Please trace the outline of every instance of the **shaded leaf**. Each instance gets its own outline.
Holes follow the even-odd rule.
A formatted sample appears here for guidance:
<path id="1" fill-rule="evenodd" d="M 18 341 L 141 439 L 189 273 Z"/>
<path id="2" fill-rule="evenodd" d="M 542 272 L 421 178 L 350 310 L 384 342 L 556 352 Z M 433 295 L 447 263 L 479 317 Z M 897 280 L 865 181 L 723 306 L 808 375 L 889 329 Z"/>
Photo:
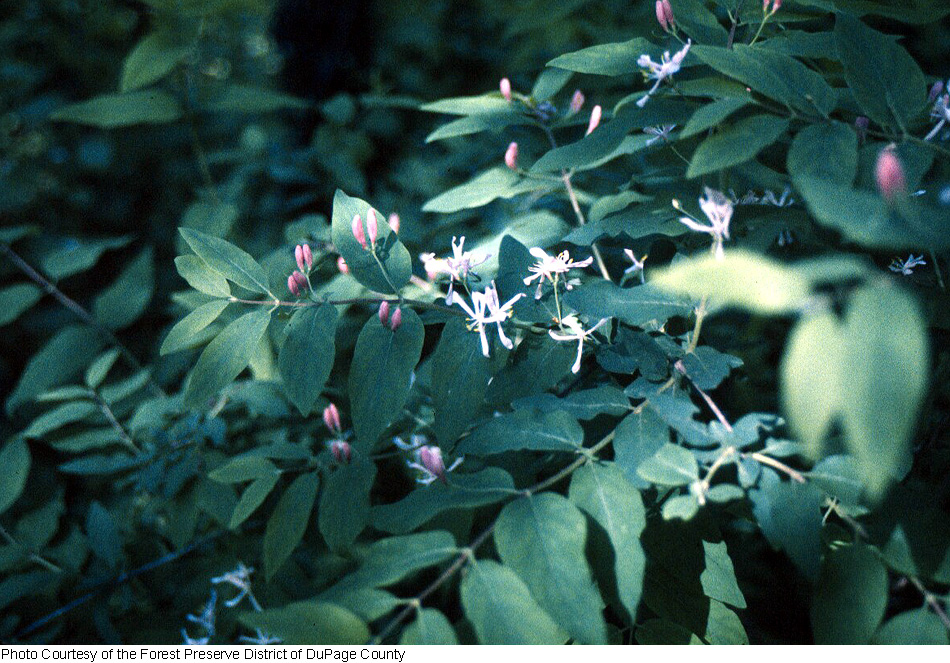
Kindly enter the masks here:
<path id="1" fill-rule="evenodd" d="M 325 304 L 317 307 L 307 307 L 295 312 L 286 328 L 286 337 L 278 356 L 278 367 L 285 392 L 303 416 L 310 414 L 331 372 L 335 356 L 335 333 L 338 313 L 333 305 Z"/>
<path id="2" fill-rule="evenodd" d="M 316 471 L 298 476 L 284 491 L 268 521 L 263 540 L 263 555 L 266 578 L 270 580 L 291 554 L 303 538 L 317 494 L 319 475 Z"/>

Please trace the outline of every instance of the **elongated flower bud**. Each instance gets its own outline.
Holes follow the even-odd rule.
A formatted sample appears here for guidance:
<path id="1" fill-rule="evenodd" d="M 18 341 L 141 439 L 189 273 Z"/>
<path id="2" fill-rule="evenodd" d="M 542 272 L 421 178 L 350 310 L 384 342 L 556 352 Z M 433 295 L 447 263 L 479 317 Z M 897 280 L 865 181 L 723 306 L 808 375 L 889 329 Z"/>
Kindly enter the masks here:
<path id="1" fill-rule="evenodd" d="M 353 236 L 364 249 L 367 249 L 368 247 L 363 227 L 361 216 L 358 214 L 353 217 L 352 228 Z"/>
<path id="2" fill-rule="evenodd" d="M 670 29 L 672 30 L 674 26 L 674 17 L 671 5 L 670 0 L 662 0 L 663 8 L 663 12 Z"/>
<path id="3" fill-rule="evenodd" d="M 518 170 L 518 144 L 515 142 L 511 142 L 505 153 L 504 159 L 507 167 L 512 170 Z"/>
<path id="4" fill-rule="evenodd" d="M 575 114 L 579 112 L 582 108 L 585 102 L 585 97 L 580 90 L 576 90 L 573 95 L 570 102 L 569 109 L 571 115 Z"/>
<path id="5" fill-rule="evenodd" d="M 302 244 L 304 264 L 306 265 L 308 271 L 312 269 L 313 265 L 313 256 L 312 251 L 308 244 Z"/>
<path id="6" fill-rule="evenodd" d="M 330 443 L 330 451 L 337 463 L 345 464 L 349 464 L 352 456 L 352 449 L 350 444 L 342 440 L 335 440 Z"/>
<path id="7" fill-rule="evenodd" d="M 298 244 L 295 248 L 295 257 L 297 266 L 300 271 L 305 271 L 306 266 L 304 262 L 303 246 Z"/>
<path id="8" fill-rule="evenodd" d="M 657 20 L 664 32 L 669 32 L 669 27 L 668 22 L 666 16 L 663 0 L 656 0 L 655 7 L 656 16 Z"/>
<path id="9" fill-rule="evenodd" d="M 298 286 L 293 273 L 288 277 L 287 284 L 288 290 L 295 296 L 299 296 L 300 292 L 299 286 Z"/>
<path id="10" fill-rule="evenodd" d="M 929 91 L 928 98 L 928 103 L 934 103 L 944 89 L 944 84 L 942 80 L 937 80 L 931 87 Z"/>
<path id="11" fill-rule="evenodd" d="M 875 175 L 877 186 L 884 199 L 889 202 L 906 191 L 906 181 L 902 164 L 895 152 L 893 144 L 886 148 L 879 154 L 875 169 Z"/>
<path id="12" fill-rule="evenodd" d="M 401 308 L 397 307 L 393 313 L 390 322 L 390 326 L 391 330 L 395 332 L 401 325 L 402 319 L 402 315 Z"/>
<path id="13" fill-rule="evenodd" d="M 399 215 L 395 213 L 391 213 L 388 218 L 388 224 L 393 233 L 399 233 L 401 223 Z"/>
<path id="14" fill-rule="evenodd" d="M 369 243 L 375 247 L 376 240 L 378 236 L 378 222 L 375 211 L 371 208 L 367 214 L 367 227 Z"/>
<path id="15" fill-rule="evenodd" d="M 600 122 L 602 114 L 602 109 L 600 105 L 595 105 L 592 111 L 588 127 L 585 136 L 590 134 L 596 129 Z"/>
<path id="16" fill-rule="evenodd" d="M 511 83 L 508 78 L 503 78 L 500 80 L 499 87 L 500 91 L 504 99 L 508 102 L 512 102 L 512 92 Z"/>
<path id="17" fill-rule="evenodd" d="M 383 301 L 380 305 L 378 313 L 380 321 L 383 326 L 387 326 L 389 318 L 390 310 L 390 305 L 388 301 Z"/>
<path id="18" fill-rule="evenodd" d="M 337 260 L 337 265 L 338 271 L 342 274 L 349 274 L 349 268 L 345 260 L 342 256 L 339 256 Z"/>
<path id="19" fill-rule="evenodd" d="M 446 478 L 446 470 L 440 447 L 428 445 L 430 446 L 424 446 L 419 449 L 418 456 L 419 460 L 425 469 L 434 476 L 445 482 Z"/>
<path id="20" fill-rule="evenodd" d="M 338 409 L 335 404 L 331 403 L 323 410 L 322 416 L 324 424 L 331 433 L 336 434 L 341 434 L 342 430 L 341 421 Z"/>

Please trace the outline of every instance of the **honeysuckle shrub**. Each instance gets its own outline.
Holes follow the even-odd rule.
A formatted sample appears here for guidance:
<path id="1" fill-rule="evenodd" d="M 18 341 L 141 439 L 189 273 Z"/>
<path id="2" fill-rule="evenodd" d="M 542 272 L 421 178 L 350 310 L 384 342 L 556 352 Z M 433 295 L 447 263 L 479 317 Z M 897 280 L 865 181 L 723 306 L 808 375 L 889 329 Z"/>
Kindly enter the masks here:
<path id="1" fill-rule="evenodd" d="M 950 246 L 950 116 L 944 60 L 915 60 L 897 35 L 950 15 L 943 3 L 665 0 L 637 5 L 638 29 L 588 30 L 619 39 L 536 59 L 571 30 L 609 22 L 613 5 L 567 20 L 577 7 L 526 13 L 502 26 L 521 48 L 493 56 L 484 92 L 441 98 L 398 67 L 384 69 L 404 86 L 326 101 L 308 147 L 291 148 L 293 129 L 272 113 L 313 106 L 273 85 L 263 38 L 270 2 L 148 0 L 147 23 L 105 92 L 54 105 L 42 131 L 79 141 L 85 159 L 107 157 L 154 169 L 152 239 L 145 243 L 117 176 L 118 233 L 68 236 L 55 222 L 6 224 L 0 231 L 5 267 L 0 321 L 25 339 L 37 328 L 53 330 L 29 358 L 8 397 L 0 479 L 0 635 L 13 642 L 500 643 L 948 643 L 950 567 L 946 260 Z M 27 187 L 11 210 L 20 218 L 43 190 Z M 395 147 L 380 151 L 393 171 L 373 173 L 374 140 Z M 90 204 L 68 177 L 75 213 Z M 92 271 L 81 298 L 69 278 Z M 26 187 L 29 161 L 19 160 L 15 179 Z M 149 160 L 135 146 L 144 137 L 154 142 Z M 428 127 L 415 143 L 395 137 Z M 120 257 L 95 272 L 104 253 Z"/>

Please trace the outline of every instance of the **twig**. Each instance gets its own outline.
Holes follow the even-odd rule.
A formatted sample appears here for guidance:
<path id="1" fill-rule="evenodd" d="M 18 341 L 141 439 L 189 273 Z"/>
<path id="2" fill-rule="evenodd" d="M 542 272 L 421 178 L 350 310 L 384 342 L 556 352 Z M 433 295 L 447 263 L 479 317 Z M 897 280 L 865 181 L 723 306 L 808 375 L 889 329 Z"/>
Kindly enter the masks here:
<path id="1" fill-rule="evenodd" d="M 95 400 L 101 411 L 108 421 L 117 432 L 123 442 L 137 454 L 142 452 L 137 446 L 132 438 L 118 420 L 109 405 L 95 389 L 90 389 L 89 394 Z"/>
<path id="2" fill-rule="evenodd" d="M 922 594 L 926 603 L 941 621 L 946 629 L 950 632 L 950 618 L 940 605 L 935 595 L 924 587 L 920 580 L 914 576 L 907 576 L 910 581 Z"/>
<path id="3" fill-rule="evenodd" d="M 41 274 L 15 252 L 6 243 L 0 243 L 0 252 L 28 277 L 54 298 L 63 306 L 75 315 L 83 322 L 96 330 L 119 350 L 124 359 L 136 370 L 141 371 L 145 369 L 134 355 L 119 340 L 114 333 L 93 317 L 87 310 L 56 287 L 51 281 Z M 148 382 L 150 388 L 155 395 L 166 396 L 163 389 L 149 377 Z"/>
<path id="4" fill-rule="evenodd" d="M 806 479 L 804 475 L 785 464 L 775 459 L 758 452 L 754 452 L 745 455 L 763 464 L 768 465 L 784 473 L 793 480 L 802 484 L 806 483 Z"/>
<path id="5" fill-rule="evenodd" d="M 47 560 L 40 555 L 32 552 L 28 555 L 30 560 L 46 568 L 51 571 L 58 573 L 63 573 L 62 569 L 54 563 Z M 0 535 L 9 545 L 26 550 L 26 547 L 21 544 L 12 537 L 2 525 L 0 525 Z"/>

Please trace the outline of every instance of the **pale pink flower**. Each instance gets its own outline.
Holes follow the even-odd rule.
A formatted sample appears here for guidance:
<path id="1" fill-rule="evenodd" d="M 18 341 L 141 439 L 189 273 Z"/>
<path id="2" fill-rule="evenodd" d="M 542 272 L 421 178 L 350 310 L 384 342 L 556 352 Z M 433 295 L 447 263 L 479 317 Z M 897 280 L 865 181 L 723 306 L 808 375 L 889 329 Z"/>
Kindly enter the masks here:
<path id="1" fill-rule="evenodd" d="M 590 134 L 596 129 L 600 122 L 602 114 L 602 109 L 600 105 L 595 105 L 592 110 L 587 130 L 585 136 Z"/>
<path id="2" fill-rule="evenodd" d="M 504 158 L 505 163 L 508 168 L 514 171 L 518 170 L 518 155 L 519 151 L 517 142 L 511 142 L 508 147 L 505 153 Z"/>
<path id="3" fill-rule="evenodd" d="M 723 241 L 729 238 L 729 226 L 733 212 L 733 203 L 724 194 L 705 186 L 705 196 L 699 199 L 699 205 L 711 223 L 707 226 L 702 224 L 689 217 L 681 217 L 679 221 L 694 231 L 710 234 L 713 238 L 712 253 L 720 260 L 724 258 Z"/>
<path id="4" fill-rule="evenodd" d="M 875 171 L 876 184 L 885 201 L 891 201 L 906 191 L 906 181 L 902 164 L 895 152 L 894 146 L 890 145 L 879 154 L 876 164 Z"/>
<path id="5" fill-rule="evenodd" d="M 512 89 L 510 80 L 506 77 L 501 79 L 499 83 L 499 88 L 502 95 L 504 99 L 508 102 L 512 102 Z"/>
<path id="6" fill-rule="evenodd" d="M 530 275 L 522 280 L 526 286 L 535 280 L 539 280 L 536 299 L 541 297 L 542 286 L 545 279 L 553 283 L 558 276 L 566 273 L 572 269 L 579 269 L 589 266 L 593 261 L 593 256 L 581 261 L 574 261 L 566 250 L 556 256 L 552 256 L 539 247 L 529 249 L 530 254 L 539 260 L 529 268 Z M 571 289 L 570 285 L 565 279 L 565 285 L 567 289 Z"/>
<path id="7" fill-rule="evenodd" d="M 582 108 L 585 102 L 585 97 L 582 92 L 578 88 L 574 93 L 571 99 L 569 107 L 569 113 L 572 115 L 578 113 Z"/>
<path id="8" fill-rule="evenodd" d="M 655 83 L 645 96 L 636 102 L 639 107 L 644 107 L 653 93 L 657 90 L 661 82 L 678 72 L 691 46 L 691 40 L 685 44 L 683 48 L 671 57 L 668 51 L 664 52 L 660 62 L 656 62 L 647 54 L 641 55 L 637 61 L 638 66 L 644 69 L 648 79 L 655 79 Z"/>

